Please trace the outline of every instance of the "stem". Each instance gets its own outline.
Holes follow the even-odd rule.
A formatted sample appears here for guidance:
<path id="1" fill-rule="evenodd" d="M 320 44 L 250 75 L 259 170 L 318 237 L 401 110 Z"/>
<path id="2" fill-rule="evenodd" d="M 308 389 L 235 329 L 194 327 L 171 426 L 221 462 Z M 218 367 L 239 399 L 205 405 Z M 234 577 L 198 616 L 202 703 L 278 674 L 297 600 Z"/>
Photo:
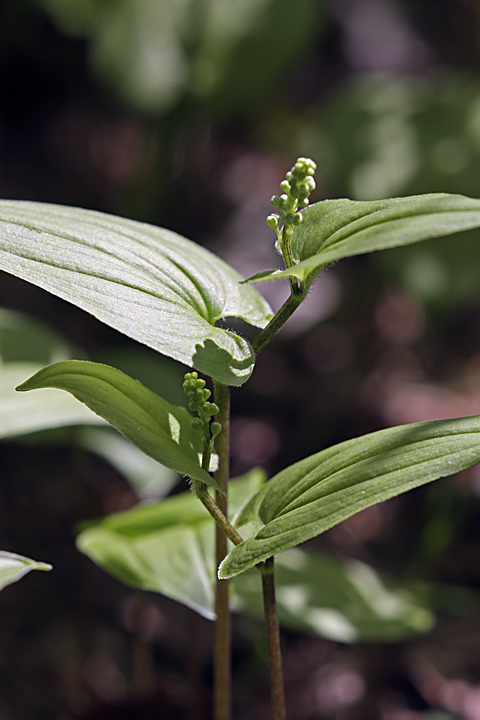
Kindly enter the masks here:
<path id="1" fill-rule="evenodd" d="M 278 620 L 275 596 L 274 569 L 274 559 L 272 556 L 259 566 L 262 576 L 262 585 L 267 635 L 270 675 L 272 714 L 273 720 L 285 720 L 286 715 L 284 689 L 282 660 Z"/>
<path id="2" fill-rule="evenodd" d="M 305 298 L 305 291 L 297 286 L 295 290 L 291 284 L 291 294 L 269 323 L 259 334 L 252 343 L 253 349 L 256 355 L 266 346 L 277 333 L 303 301 Z"/>
<path id="3" fill-rule="evenodd" d="M 216 616 L 214 650 L 214 720 L 230 720 L 232 715 L 231 664 L 231 620 L 229 606 L 229 581 L 216 578 Z M 230 394 L 229 387 L 215 380 L 214 385 L 214 393 L 215 401 L 219 408 L 216 420 L 221 423 L 222 429 L 215 441 L 215 446 L 219 459 L 219 465 L 214 477 L 225 494 L 216 491 L 216 506 L 222 515 L 224 520 L 219 521 L 219 516 L 216 517 L 216 565 L 217 569 L 227 553 L 227 535 L 237 544 L 243 541 L 228 520 L 229 445 L 230 437 Z"/>
<path id="4" fill-rule="evenodd" d="M 225 547 L 227 537 L 236 545 L 242 544 L 243 539 L 234 527 L 228 520 L 219 506 L 213 499 L 208 492 L 207 487 L 204 483 L 198 483 L 195 489 L 195 494 L 205 507 L 216 522 L 217 528 L 220 532 L 220 536 L 225 539 Z M 217 492 L 217 496 L 224 499 L 224 496 Z"/>

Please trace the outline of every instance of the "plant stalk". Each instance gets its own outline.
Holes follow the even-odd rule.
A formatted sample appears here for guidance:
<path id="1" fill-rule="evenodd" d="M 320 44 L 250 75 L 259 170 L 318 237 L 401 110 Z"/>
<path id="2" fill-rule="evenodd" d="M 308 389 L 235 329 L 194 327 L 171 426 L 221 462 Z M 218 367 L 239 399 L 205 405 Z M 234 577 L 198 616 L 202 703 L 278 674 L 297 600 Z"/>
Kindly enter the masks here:
<path id="1" fill-rule="evenodd" d="M 232 714 L 231 665 L 231 621 L 229 605 L 229 581 L 216 578 L 216 615 L 214 649 L 214 720 L 231 720 Z M 230 528 L 234 530 L 227 521 L 228 513 L 229 450 L 230 436 L 230 394 L 229 387 L 215 380 L 214 385 L 215 401 L 219 408 L 216 420 L 221 423 L 222 429 L 215 441 L 215 448 L 219 458 L 219 464 L 214 478 L 222 489 L 224 494 L 216 491 L 216 504 Z M 216 517 L 216 568 L 220 565 L 227 553 L 227 533 Z"/>
<path id="2" fill-rule="evenodd" d="M 255 339 L 252 344 L 253 349 L 256 355 L 269 343 L 303 301 L 306 294 L 302 288 L 295 286 L 291 283 L 291 294 L 272 319 L 264 329 L 259 334 Z"/>
<path id="3" fill-rule="evenodd" d="M 285 720 L 286 715 L 282 659 L 278 619 L 275 595 L 274 570 L 274 558 L 272 557 L 258 566 L 262 575 L 262 585 L 267 636 L 270 676 L 272 715 L 273 720 Z"/>

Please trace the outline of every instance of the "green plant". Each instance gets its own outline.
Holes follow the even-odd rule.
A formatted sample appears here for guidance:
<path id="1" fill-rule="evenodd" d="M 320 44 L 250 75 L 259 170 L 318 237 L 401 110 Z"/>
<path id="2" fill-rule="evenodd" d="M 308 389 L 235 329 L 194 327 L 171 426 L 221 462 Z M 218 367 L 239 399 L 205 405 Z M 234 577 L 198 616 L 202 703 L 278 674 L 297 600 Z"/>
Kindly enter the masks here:
<path id="1" fill-rule="evenodd" d="M 283 194 L 271 200 L 284 217 L 274 214 L 266 221 L 275 231 L 284 269 L 259 271 L 250 282 L 287 279 L 292 293 L 275 315 L 257 291 L 219 258 L 176 234 L 136 222 L 79 209 L 11 201 L 0 201 L 0 268 L 72 302 L 123 333 L 195 370 L 186 374 L 184 385 L 191 412 L 172 404 L 114 367 L 80 360 L 62 360 L 38 371 L 17 389 L 23 391 L 42 388 L 60 388 L 68 391 L 158 462 L 186 476 L 202 506 L 189 497 L 143 508 L 85 529 L 79 538 L 79 547 L 128 583 L 137 584 L 146 556 L 149 575 L 143 586 L 162 590 L 159 578 L 170 573 L 173 558 L 193 586 L 178 590 L 177 598 L 196 608 L 210 607 L 208 571 L 204 575 L 204 597 L 199 596 L 195 570 L 207 560 L 205 509 L 217 522 L 216 564 L 215 718 L 223 720 L 230 716 L 230 694 L 228 579 L 255 567 L 261 572 L 271 671 L 273 716 L 277 720 L 285 715 L 274 579 L 274 556 L 312 538 L 370 505 L 468 467 L 479 460 L 480 417 L 421 423 L 382 430 L 324 450 L 289 467 L 264 484 L 258 474 L 232 484 L 238 510 L 233 518 L 228 509 L 229 386 L 242 386 L 253 372 L 256 355 L 266 346 L 305 298 L 310 286 L 326 265 L 348 256 L 410 244 L 480 226 L 480 201 L 456 195 L 437 194 L 373 201 L 327 200 L 308 207 L 308 197 L 313 187 L 314 162 L 300 158 L 282 183 Z M 253 343 L 216 323 L 225 317 L 237 317 L 261 329 Z M 163 547 L 170 550 L 164 557 L 155 556 L 154 534 L 162 531 Z M 213 379 L 214 402 L 210 402 L 210 393 L 198 371 Z M 133 552 L 125 537 L 138 540 Z M 227 538 L 236 546 L 228 553 Z"/>

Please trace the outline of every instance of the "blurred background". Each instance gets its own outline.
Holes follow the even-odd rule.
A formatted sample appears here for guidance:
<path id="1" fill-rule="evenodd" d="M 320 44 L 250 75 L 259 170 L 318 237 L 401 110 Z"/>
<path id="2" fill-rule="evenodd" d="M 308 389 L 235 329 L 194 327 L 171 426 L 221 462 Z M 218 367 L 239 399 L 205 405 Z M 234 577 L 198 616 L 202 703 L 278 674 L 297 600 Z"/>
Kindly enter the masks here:
<path id="1" fill-rule="evenodd" d="M 312 156 L 318 166 L 315 200 L 338 197 L 365 199 L 443 191 L 480 197 L 480 4 L 471 0 L 0 0 L 0 196 L 82 206 L 165 226 L 213 250 L 246 276 L 280 263 L 273 249 L 274 233 L 265 224 L 270 198 L 298 155 Z M 4 720 L 66 720 L 112 718 L 209 718 L 212 624 L 169 599 L 128 589 L 104 573 L 74 548 L 74 529 L 80 520 L 130 508 L 142 495 L 107 461 L 79 446 L 72 431 L 1 443 L 0 454 L 0 547 L 54 564 L 53 574 L 34 574 L 0 594 L 0 717 Z M 331 444 L 391 425 L 480 413 L 480 234 L 472 233 L 343 261 L 318 278 L 305 305 L 259 358 L 254 375 L 241 392 L 233 391 L 232 476 L 261 464 L 270 476 L 286 465 Z M 318 633 L 284 629 L 286 684 L 290 720 L 480 720 L 480 470 L 475 468 L 364 512 L 309 544 L 314 549 L 367 563 L 417 595 L 437 619 L 433 629 L 395 643 L 387 634 L 382 642 L 340 643 Z M 81 356 L 116 365 L 180 404 L 183 368 L 141 348 L 71 306 L 3 273 L 0 282 L 0 305 L 51 326 Z M 239 615 L 234 622 L 235 718 L 263 718 L 268 711 L 268 687 L 262 624 Z M 276 310 L 289 292 L 282 283 L 260 287 Z"/>

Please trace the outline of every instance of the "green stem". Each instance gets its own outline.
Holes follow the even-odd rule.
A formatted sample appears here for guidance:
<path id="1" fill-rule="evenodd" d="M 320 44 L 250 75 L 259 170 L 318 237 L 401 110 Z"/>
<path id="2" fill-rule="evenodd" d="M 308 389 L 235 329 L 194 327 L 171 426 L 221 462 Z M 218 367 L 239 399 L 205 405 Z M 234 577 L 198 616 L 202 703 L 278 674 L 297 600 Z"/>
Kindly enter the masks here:
<path id="1" fill-rule="evenodd" d="M 194 480 L 194 489 L 196 495 L 214 519 L 221 534 L 225 539 L 225 547 L 227 537 L 236 545 L 242 544 L 243 539 L 234 527 L 228 520 L 220 507 L 210 495 L 205 484 Z M 224 499 L 224 496 L 217 492 L 217 496 Z"/>
<path id="2" fill-rule="evenodd" d="M 282 660 L 278 619 L 275 596 L 274 569 L 274 558 L 271 557 L 258 567 L 262 575 L 262 585 L 267 636 L 270 676 L 272 715 L 273 720 L 285 720 L 286 715 Z"/>
<path id="3" fill-rule="evenodd" d="M 295 290 L 291 287 L 292 293 L 269 323 L 259 334 L 252 343 L 253 349 L 256 355 L 268 344 L 304 300 L 306 294 L 300 286 Z"/>
<path id="4" fill-rule="evenodd" d="M 230 439 L 230 394 L 229 387 L 215 380 L 214 385 L 214 393 L 215 401 L 219 408 L 216 420 L 221 423 L 222 429 L 215 441 L 215 448 L 219 458 L 219 465 L 214 477 L 225 494 L 216 491 L 216 506 L 223 517 L 216 516 L 216 565 L 217 569 L 227 553 L 227 535 L 237 544 L 243 541 L 228 520 L 229 445 Z M 229 580 L 220 580 L 217 576 L 216 585 L 216 616 L 214 648 L 214 720 L 230 720 L 232 715 L 231 684 L 231 621 L 229 605 Z"/>

